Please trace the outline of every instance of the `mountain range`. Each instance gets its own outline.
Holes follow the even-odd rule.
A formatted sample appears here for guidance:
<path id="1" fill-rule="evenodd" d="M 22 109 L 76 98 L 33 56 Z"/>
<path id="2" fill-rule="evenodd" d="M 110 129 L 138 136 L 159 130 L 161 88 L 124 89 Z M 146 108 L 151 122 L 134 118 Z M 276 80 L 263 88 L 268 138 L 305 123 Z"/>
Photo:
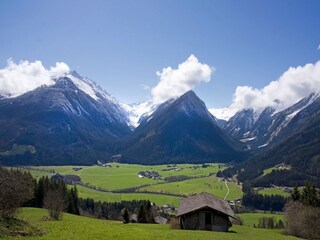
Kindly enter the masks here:
<path id="1" fill-rule="evenodd" d="M 157 105 L 150 102 L 128 105 L 119 102 L 93 81 L 73 71 L 62 77 L 54 79 L 55 84 L 48 86 L 42 86 L 19 96 L 0 98 L 0 163 L 7 165 L 38 165 L 93 164 L 99 162 L 115 161 L 146 164 L 219 162 L 241 163 L 247 175 L 253 178 L 261 174 L 261 170 L 279 163 L 285 163 L 296 169 L 303 166 L 303 173 L 311 176 L 319 176 L 319 157 L 320 153 L 319 142 L 320 97 L 319 93 L 312 94 L 286 109 L 279 112 L 270 107 L 258 110 L 246 109 L 238 112 L 227 121 L 217 119 L 208 111 L 203 101 L 192 91 Z"/>

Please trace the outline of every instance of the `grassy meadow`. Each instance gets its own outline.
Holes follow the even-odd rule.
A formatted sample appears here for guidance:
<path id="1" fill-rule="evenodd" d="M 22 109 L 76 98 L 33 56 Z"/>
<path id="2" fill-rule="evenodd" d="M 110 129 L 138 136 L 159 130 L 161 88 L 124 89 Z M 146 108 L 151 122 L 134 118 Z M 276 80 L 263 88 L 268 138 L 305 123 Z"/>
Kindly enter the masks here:
<path id="1" fill-rule="evenodd" d="M 291 194 L 286 192 L 282 189 L 284 188 L 265 188 L 263 189 L 258 191 L 259 194 L 268 195 L 280 195 L 284 197 L 289 197 L 290 195 Z"/>
<path id="2" fill-rule="evenodd" d="M 174 166 L 175 170 L 169 165 L 162 165 L 150 166 L 130 164 L 111 163 L 104 167 L 100 166 L 44 166 L 32 167 L 31 173 L 34 177 L 39 178 L 46 175 L 50 176 L 49 170 L 64 175 L 71 174 L 80 176 L 83 183 L 92 186 L 112 191 L 120 191 L 121 193 L 116 193 L 102 192 L 89 188 L 78 186 L 79 196 L 83 198 L 92 198 L 97 201 L 116 202 L 124 200 L 140 200 L 147 199 L 159 205 L 169 204 L 176 207 L 178 206 L 180 197 L 174 196 L 170 196 L 170 194 L 185 195 L 202 192 L 207 192 L 223 199 L 227 193 L 227 189 L 224 182 L 219 181 L 215 176 L 208 175 L 214 175 L 220 170 L 224 169 L 226 165 L 220 164 L 209 164 L 205 167 L 200 164 L 178 164 Z M 164 180 L 155 180 L 148 178 L 139 178 L 138 173 L 141 171 L 157 171 L 163 179 L 168 177 L 181 176 L 191 177 L 192 179 L 169 183 Z M 231 183 L 227 183 L 230 190 L 227 199 L 235 199 L 242 197 L 242 192 L 238 185 Z M 122 193 L 123 189 L 136 188 L 135 192 L 127 193 Z M 81 168 L 81 170 L 75 171 L 72 169 L 75 167 Z"/>
<path id="3" fill-rule="evenodd" d="M 180 199 L 179 197 L 164 195 L 159 194 L 139 193 L 109 193 L 101 192 L 86 188 L 81 186 L 77 186 L 79 197 L 86 198 L 91 198 L 95 200 L 95 201 L 116 202 L 124 201 L 139 200 L 150 200 L 150 201 L 155 203 L 160 206 L 167 204 L 170 204 L 171 206 L 178 207 L 178 206 Z"/>
<path id="4" fill-rule="evenodd" d="M 283 214 L 279 214 L 263 213 L 242 213 L 236 215 L 241 218 L 243 221 L 243 225 L 245 226 L 252 227 L 255 225 L 257 226 L 259 222 L 259 219 L 263 217 L 268 217 L 266 218 L 272 217 L 274 218 L 276 222 L 280 220 L 284 221 L 284 217 Z"/>
<path id="5" fill-rule="evenodd" d="M 184 195 L 188 195 L 202 192 L 206 192 L 221 198 L 224 198 L 228 190 L 226 186 L 224 181 L 220 181 L 214 176 L 209 176 L 211 177 L 197 178 L 183 181 L 179 182 L 175 182 L 160 184 L 144 187 L 139 189 L 139 191 L 145 191 L 165 193 L 176 193 Z M 231 182 L 227 183 L 230 190 L 229 194 L 228 194 L 226 199 L 229 200 L 240 198 L 242 195 L 242 191 L 238 185 Z"/>
<path id="6" fill-rule="evenodd" d="M 57 173 L 64 174 L 72 174 L 80 176 L 83 183 L 109 190 L 118 190 L 132 188 L 161 183 L 166 182 L 162 180 L 155 180 L 147 178 L 138 178 L 138 172 L 143 171 L 157 171 L 164 178 L 172 176 L 179 176 L 181 175 L 194 177 L 207 176 L 210 174 L 214 174 L 226 167 L 222 164 L 210 164 L 210 167 L 202 168 L 200 164 L 180 164 L 176 166 L 181 170 L 179 171 L 168 171 L 169 167 L 166 165 L 146 166 L 144 165 L 126 164 L 112 163 L 107 165 L 107 167 L 95 166 L 80 166 L 82 169 L 78 171 L 73 171 L 72 168 L 76 166 L 56 166 L 34 167 L 40 169 L 53 170 Z"/>
<path id="7" fill-rule="evenodd" d="M 181 230 L 171 230 L 169 225 L 145 224 L 123 224 L 120 222 L 92 219 L 68 214 L 64 214 L 64 217 L 62 221 L 42 221 L 43 217 L 48 215 L 45 209 L 26 208 L 21 211 L 21 218 L 29 221 L 34 225 L 38 226 L 48 233 L 39 237 L 27 237 L 23 239 L 32 239 L 54 240 L 75 239 L 79 240 L 96 239 L 126 239 L 130 240 L 139 239 L 146 239 L 150 240 L 155 239 L 208 239 L 231 240 L 246 240 L 250 239 L 265 240 L 293 240 L 298 238 L 282 235 L 280 230 L 259 229 L 247 226 L 242 226 L 234 225 L 228 233 L 220 232 Z M 22 237 L 7 237 L 4 239 L 22 239 Z"/>

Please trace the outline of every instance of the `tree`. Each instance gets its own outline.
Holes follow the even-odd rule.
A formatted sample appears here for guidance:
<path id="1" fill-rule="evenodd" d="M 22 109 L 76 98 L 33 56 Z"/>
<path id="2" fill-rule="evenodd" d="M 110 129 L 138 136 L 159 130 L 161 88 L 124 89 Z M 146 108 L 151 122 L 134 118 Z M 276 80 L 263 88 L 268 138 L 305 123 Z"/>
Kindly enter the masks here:
<path id="1" fill-rule="evenodd" d="M 144 205 L 142 205 L 139 207 L 138 216 L 138 222 L 141 223 L 145 223 L 147 222 L 146 218 L 146 214 L 145 210 Z"/>
<path id="2" fill-rule="evenodd" d="M 294 187 L 293 191 L 290 196 L 290 199 L 293 201 L 299 201 L 301 197 L 300 191 L 299 191 L 298 187 Z"/>
<path id="3" fill-rule="evenodd" d="M 44 206 L 47 210 L 48 209 L 49 216 L 54 220 L 62 220 L 63 215 L 63 211 L 65 210 L 67 206 L 66 201 L 64 197 L 61 192 L 57 189 L 50 189 L 46 194 L 44 200 Z"/>
<path id="4" fill-rule="evenodd" d="M 127 224 L 128 222 L 129 224 L 129 213 L 127 209 L 128 208 L 124 208 L 122 211 L 123 223 Z"/>
<path id="5" fill-rule="evenodd" d="M 146 221 L 148 223 L 154 223 L 154 210 L 153 206 L 152 206 L 150 201 L 147 201 L 147 203 L 145 207 Z"/>
<path id="6" fill-rule="evenodd" d="M 80 215 L 79 210 L 79 201 L 78 192 L 76 186 L 75 187 L 70 189 L 68 192 L 69 203 L 68 205 L 67 212 L 71 214 Z"/>
<path id="7" fill-rule="evenodd" d="M 302 203 L 309 206 L 318 207 L 318 202 L 319 202 L 317 197 L 318 197 L 317 191 L 315 187 L 316 186 L 312 186 L 308 183 L 303 189 L 302 191 L 301 198 Z"/>
<path id="8" fill-rule="evenodd" d="M 29 173 L 23 172 L 19 170 L 15 170 L 11 169 L 12 170 L 5 169 L 0 167 L 0 220 L 5 219 L 12 218 L 16 215 L 18 208 L 22 206 L 22 205 L 33 197 L 33 186 L 34 186 L 32 177 Z"/>

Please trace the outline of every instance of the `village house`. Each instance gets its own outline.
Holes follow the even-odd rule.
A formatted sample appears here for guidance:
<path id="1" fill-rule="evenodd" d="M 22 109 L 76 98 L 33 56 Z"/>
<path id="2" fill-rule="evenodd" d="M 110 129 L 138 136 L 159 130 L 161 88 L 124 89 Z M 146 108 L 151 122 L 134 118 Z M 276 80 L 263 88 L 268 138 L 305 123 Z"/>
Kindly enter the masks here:
<path id="1" fill-rule="evenodd" d="M 138 173 L 138 177 L 140 178 L 144 178 L 144 177 L 153 179 L 154 180 L 163 180 L 163 179 L 158 172 L 153 171 L 149 172 L 151 171 L 141 171 Z"/>
<path id="2" fill-rule="evenodd" d="M 58 173 L 56 173 L 51 176 L 51 180 L 55 181 L 57 182 L 62 181 L 66 184 L 70 184 L 79 183 L 81 182 L 81 180 L 80 176 L 68 174 L 69 175 L 62 175 Z"/>
<path id="3" fill-rule="evenodd" d="M 73 167 L 72 170 L 75 171 L 79 171 L 83 169 L 80 167 Z"/>
<path id="4" fill-rule="evenodd" d="M 200 230 L 223 231 L 227 231 L 232 225 L 229 219 L 229 217 L 236 219 L 236 217 L 228 202 L 222 199 L 216 197 L 207 193 L 199 193 L 201 194 L 192 195 L 188 197 L 180 199 L 180 204 L 177 213 L 177 217 L 179 218 L 179 222 L 181 229 Z"/>

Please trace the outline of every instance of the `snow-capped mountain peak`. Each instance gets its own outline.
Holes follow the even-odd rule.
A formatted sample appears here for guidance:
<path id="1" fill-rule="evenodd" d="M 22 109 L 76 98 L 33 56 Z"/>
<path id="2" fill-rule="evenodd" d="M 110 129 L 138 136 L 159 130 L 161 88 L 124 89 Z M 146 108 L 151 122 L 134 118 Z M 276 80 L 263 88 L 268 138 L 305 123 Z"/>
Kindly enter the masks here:
<path id="1" fill-rule="evenodd" d="M 119 102 L 108 93 L 98 84 L 94 81 L 86 77 L 80 75 L 75 71 L 71 71 L 70 73 L 65 76 L 69 78 L 72 80 L 72 81 L 78 88 L 97 101 L 103 99 L 110 101 L 114 103 L 118 103 Z"/>

